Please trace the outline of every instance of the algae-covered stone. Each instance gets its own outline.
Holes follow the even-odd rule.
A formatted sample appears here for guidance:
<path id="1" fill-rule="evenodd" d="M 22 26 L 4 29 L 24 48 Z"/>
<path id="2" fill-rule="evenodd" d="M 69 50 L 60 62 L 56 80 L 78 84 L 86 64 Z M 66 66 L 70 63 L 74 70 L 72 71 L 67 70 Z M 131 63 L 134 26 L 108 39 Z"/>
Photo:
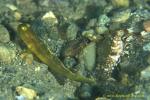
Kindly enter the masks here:
<path id="1" fill-rule="evenodd" d="M 8 31 L 4 26 L 0 25 L 0 42 L 5 43 L 10 41 L 10 36 Z"/>
<path id="2" fill-rule="evenodd" d="M 10 43 L 6 44 L 0 44 L 0 62 L 10 63 L 16 56 L 16 50 L 13 46 L 13 44 L 8 44 Z"/>
<path id="3" fill-rule="evenodd" d="M 113 16 L 111 20 L 113 21 L 111 22 L 121 23 L 125 23 L 129 18 L 131 14 L 131 10 L 130 9 L 126 9 L 126 10 L 114 12 Z"/>
<path id="4" fill-rule="evenodd" d="M 98 42 L 98 41 L 103 39 L 103 37 L 101 35 L 97 34 L 96 34 L 95 30 L 91 29 L 89 30 L 83 31 L 82 34 L 83 36 L 93 42 Z"/>
<path id="5" fill-rule="evenodd" d="M 142 71 L 141 72 L 141 78 L 144 79 L 150 79 L 150 66 L 147 67 L 147 68 Z"/>
<path id="6" fill-rule="evenodd" d="M 103 26 L 109 23 L 110 22 L 110 18 L 104 14 L 100 16 L 99 16 L 97 24 L 97 26 Z"/>
<path id="7" fill-rule="evenodd" d="M 130 2 L 130 0 L 111 0 L 112 4 L 116 7 L 128 7 Z"/>
<path id="8" fill-rule="evenodd" d="M 98 20 L 96 24 L 95 31 L 97 34 L 102 34 L 106 32 L 107 30 L 108 32 L 108 28 L 105 26 L 110 22 L 110 18 L 108 17 L 104 14 L 100 16 L 99 15 Z"/>
<path id="9" fill-rule="evenodd" d="M 73 23 L 71 23 L 68 28 L 67 31 L 67 35 L 66 35 L 68 40 L 74 40 L 76 37 L 77 33 L 79 29 L 77 25 Z"/>
<path id="10" fill-rule="evenodd" d="M 92 41 L 95 40 L 96 40 L 96 38 L 94 30 L 90 29 L 91 30 L 84 31 L 83 30 L 82 35 Z"/>
<path id="11" fill-rule="evenodd" d="M 104 26 L 99 26 L 101 27 L 96 27 L 95 30 L 97 34 L 103 34 L 108 31 L 108 28 Z"/>
<path id="12" fill-rule="evenodd" d="M 89 29 L 95 26 L 97 21 L 96 19 L 91 19 L 88 23 L 86 27 L 86 29 Z"/>
<path id="13" fill-rule="evenodd" d="M 83 58 L 85 66 L 87 69 L 87 70 L 92 71 L 92 69 L 93 69 L 95 65 L 96 53 L 96 44 L 93 42 L 91 43 L 84 48 L 83 51 Z"/>

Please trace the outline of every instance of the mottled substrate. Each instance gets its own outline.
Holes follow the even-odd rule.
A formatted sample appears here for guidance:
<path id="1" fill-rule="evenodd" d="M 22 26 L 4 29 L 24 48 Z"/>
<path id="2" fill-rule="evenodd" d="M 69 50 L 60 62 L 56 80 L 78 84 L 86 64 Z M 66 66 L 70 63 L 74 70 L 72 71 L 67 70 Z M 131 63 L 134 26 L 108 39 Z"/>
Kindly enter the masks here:
<path id="1" fill-rule="evenodd" d="M 74 94 L 77 84 L 74 86 L 68 82 L 61 86 L 56 80 L 54 76 L 48 71 L 48 66 L 37 62 L 35 61 L 32 62 L 32 64 L 27 64 L 29 63 L 24 61 L 18 56 L 16 56 L 12 61 L 12 62 L 8 64 L 4 63 L 1 63 L 0 70 L 0 82 L 1 86 L 0 91 L 0 96 L 1 100 L 7 99 L 8 100 L 15 100 L 16 95 L 17 96 L 15 88 L 18 86 L 22 86 L 35 90 L 38 95 L 37 99 L 38 98 L 40 98 L 40 100 L 44 100 L 52 98 L 58 100 L 63 98 L 65 100 L 68 98 L 70 98 L 74 97 Z"/>
<path id="2" fill-rule="evenodd" d="M 148 30 L 149 25 L 143 28 L 143 21 L 146 22 L 150 17 L 150 11 L 149 0 L 112 0 L 108 2 L 110 0 L 24 0 L 6 0 L 1 2 L 0 7 L 0 20 L 1 24 L 0 29 L 0 63 L 1 61 L 0 70 L 0 99 L 6 99 L 10 100 L 16 96 L 15 88 L 18 86 L 23 86 L 32 89 L 36 91 L 40 100 L 51 99 L 62 100 L 67 100 L 67 98 L 77 98 L 83 100 L 98 100 L 102 98 L 112 98 L 116 100 L 120 100 L 127 98 L 130 100 L 139 99 L 141 100 L 150 98 L 149 80 L 150 76 L 149 64 L 150 54 L 150 36 Z M 60 59 L 71 71 L 79 73 L 85 76 L 92 77 L 98 81 L 96 85 L 83 84 L 78 88 L 79 84 L 62 80 L 56 80 L 54 76 L 47 70 L 47 66 L 35 58 L 33 58 L 31 53 L 26 53 L 25 55 L 21 53 L 26 47 L 16 34 L 17 31 L 15 29 L 20 22 L 23 23 L 30 23 L 33 30 L 38 36 L 47 46 L 47 48 L 53 51 L 54 55 L 60 58 Z M 114 40 L 116 33 L 119 30 L 125 31 L 123 37 L 119 37 L 119 41 L 123 42 L 123 49 L 122 53 L 116 56 L 117 52 L 112 50 L 118 50 Z M 108 59 L 109 57 L 115 61 L 112 65 Z M 60 85 L 58 82 L 62 83 L 66 85 Z M 114 57 L 120 57 L 116 60 Z M 45 16 L 49 14 L 52 15 Z"/>

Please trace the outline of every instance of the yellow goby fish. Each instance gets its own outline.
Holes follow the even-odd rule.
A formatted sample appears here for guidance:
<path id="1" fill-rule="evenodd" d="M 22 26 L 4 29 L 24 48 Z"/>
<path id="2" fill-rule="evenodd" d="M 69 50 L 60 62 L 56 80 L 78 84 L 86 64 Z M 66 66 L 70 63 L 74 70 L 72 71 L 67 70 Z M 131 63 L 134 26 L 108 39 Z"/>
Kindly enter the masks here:
<path id="1" fill-rule="evenodd" d="M 91 83 L 95 83 L 95 81 L 93 79 L 87 78 L 79 74 L 74 73 L 72 72 L 64 66 L 64 64 L 58 59 L 60 58 L 58 58 L 49 51 L 46 46 L 37 36 L 30 28 L 30 25 L 28 24 L 20 24 L 17 29 L 18 31 L 19 36 L 27 46 L 30 51 L 36 56 L 44 63 L 47 65 L 48 65 L 49 70 L 55 73 L 64 77 L 66 77 L 70 79 L 71 80 L 82 82 Z"/>

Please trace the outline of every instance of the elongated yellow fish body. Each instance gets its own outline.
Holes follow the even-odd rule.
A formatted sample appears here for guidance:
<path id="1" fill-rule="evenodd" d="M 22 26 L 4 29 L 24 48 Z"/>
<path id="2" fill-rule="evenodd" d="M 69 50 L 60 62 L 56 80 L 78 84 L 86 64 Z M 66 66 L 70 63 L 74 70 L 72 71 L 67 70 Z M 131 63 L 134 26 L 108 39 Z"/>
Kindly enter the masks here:
<path id="1" fill-rule="evenodd" d="M 27 46 L 30 51 L 36 56 L 44 63 L 47 65 L 48 65 L 49 70 L 61 76 L 63 76 L 75 81 L 91 83 L 94 83 L 95 81 L 89 78 L 87 78 L 78 74 L 73 73 L 68 69 L 64 66 L 64 65 L 59 59 L 59 58 L 54 55 L 48 50 L 46 46 L 37 36 L 30 28 L 30 25 L 28 24 L 20 24 L 18 27 L 18 33 L 20 37 Z"/>

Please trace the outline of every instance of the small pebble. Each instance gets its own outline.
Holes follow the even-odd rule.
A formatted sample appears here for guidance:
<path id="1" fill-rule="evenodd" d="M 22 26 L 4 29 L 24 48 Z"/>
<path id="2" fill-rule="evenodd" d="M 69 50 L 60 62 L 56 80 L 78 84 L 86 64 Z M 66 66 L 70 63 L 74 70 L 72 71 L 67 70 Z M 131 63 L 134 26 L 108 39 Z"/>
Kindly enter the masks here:
<path id="1" fill-rule="evenodd" d="M 22 17 L 22 16 L 20 12 L 16 11 L 15 10 L 14 15 L 15 18 L 18 22 Z"/>
<path id="2" fill-rule="evenodd" d="M 77 37 L 76 36 L 79 29 L 77 25 L 73 23 L 71 23 L 68 28 L 66 34 L 68 40 L 73 40 Z"/>
<path id="3" fill-rule="evenodd" d="M 130 0 L 111 0 L 113 5 L 116 7 L 128 7 L 130 2 Z"/>
<path id="4" fill-rule="evenodd" d="M 147 68 L 142 71 L 141 72 L 141 78 L 144 79 L 150 79 L 150 66 L 147 67 Z"/>
<path id="5" fill-rule="evenodd" d="M 143 38 L 146 38 L 150 33 L 146 32 L 147 31 L 143 31 L 140 33 Z"/>
<path id="6" fill-rule="evenodd" d="M 150 32 L 150 20 L 146 21 L 143 23 L 143 24 L 145 31 Z"/>
<path id="7" fill-rule="evenodd" d="M 96 34 L 96 32 L 94 30 L 90 29 L 91 30 L 84 31 L 82 32 L 82 36 L 83 36 L 93 42 L 97 42 L 102 39 L 104 38 L 98 34 Z"/>
<path id="8" fill-rule="evenodd" d="M 28 98 L 25 100 L 33 100 L 37 97 L 37 93 L 33 90 L 32 89 L 26 88 L 22 86 L 18 86 L 17 88 L 16 86 L 16 92 L 20 95 L 25 96 L 23 97 Z"/>
<path id="9" fill-rule="evenodd" d="M 57 24 L 58 22 L 58 21 L 55 15 L 52 11 L 48 11 L 50 12 L 45 13 L 42 18 L 43 21 L 49 21 L 53 24 Z"/>
<path id="10" fill-rule="evenodd" d="M 99 26 L 101 27 L 96 27 L 95 30 L 96 33 L 99 34 L 103 34 L 108 31 L 108 28 L 104 26 Z"/>
<path id="11" fill-rule="evenodd" d="M 97 24 L 97 26 L 103 26 L 109 23 L 110 22 L 110 18 L 106 15 L 104 14 L 100 16 L 99 16 Z"/>
<path id="12" fill-rule="evenodd" d="M 98 97 L 94 100 L 112 100 L 105 97 Z"/>
<path id="13" fill-rule="evenodd" d="M 21 96 L 16 96 L 16 99 L 19 100 L 26 100 L 26 98 L 24 96 L 20 95 Z"/>
<path id="14" fill-rule="evenodd" d="M 24 60 L 26 60 L 24 61 L 28 64 L 32 64 L 33 62 L 33 55 L 28 53 L 23 53 L 19 56 Z"/>
<path id="15" fill-rule="evenodd" d="M 7 7 L 13 11 L 16 11 L 18 8 L 14 5 L 10 4 L 6 4 L 6 8 Z"/>

